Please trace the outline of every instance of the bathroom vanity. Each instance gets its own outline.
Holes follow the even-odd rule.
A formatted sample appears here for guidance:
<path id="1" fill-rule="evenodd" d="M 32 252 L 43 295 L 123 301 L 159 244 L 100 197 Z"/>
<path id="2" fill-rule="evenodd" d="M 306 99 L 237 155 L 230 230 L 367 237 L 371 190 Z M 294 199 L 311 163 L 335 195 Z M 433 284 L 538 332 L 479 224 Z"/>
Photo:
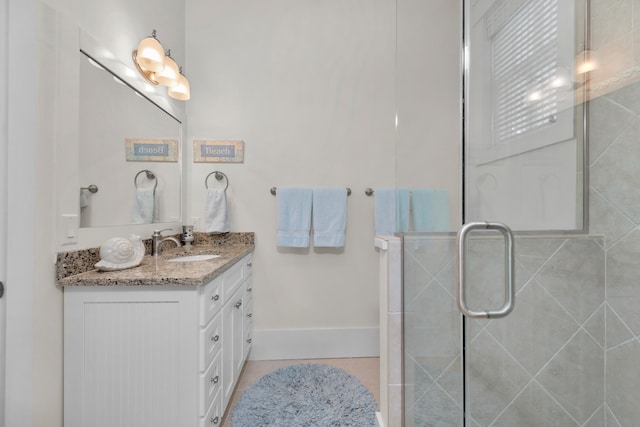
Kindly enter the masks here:
<path id="1" fill-rule="evenodd" d="M 146 256 L 139 267 L 115 272 L 90 271 L 60 279 L 59 283 L 64 287 L 64 409 L 65 427 L 107 426 L 136 426 L 199 427 L 219 425 L 251 346 L 252 324 L 252 244 L 215 247 L 176 248 L 165 252 L 159 257 Z M 196 261 L 181 262 L 180 258 L 194 255 Z M 201 260 L 205 254 L 219 255 L 212 259 Z"/>

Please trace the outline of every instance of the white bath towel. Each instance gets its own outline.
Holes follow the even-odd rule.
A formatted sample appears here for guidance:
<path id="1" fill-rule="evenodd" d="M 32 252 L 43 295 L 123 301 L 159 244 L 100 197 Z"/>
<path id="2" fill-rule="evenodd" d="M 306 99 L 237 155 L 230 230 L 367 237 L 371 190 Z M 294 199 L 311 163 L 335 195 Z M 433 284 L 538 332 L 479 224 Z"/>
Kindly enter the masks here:
<path id="1" fill-rule="evenodd" d="M 215 189 L 211 188 L 207 190 L 205 209 L 205 231 L 208 233 L 224 233 L 230 231 L 227 206 L 226 191 L 222 189 Z"/>
<path id="2" fill-rule="evenodd" d="M 345 243 L 345 233 L 347 218 L 347 188 L 339 189 L 313 189 L 313 216 L 314 246 L 319 247 L 343 247 Z"/>
<path id="3" fill-rule="evenodd" d="M 155 202 L 154 197 L 154 188 L 137 188 L 135 194 L 132 216 L 132 222 L 137 224 L 146 223 L 152 223 L 154 218 L 154 206 Z"/>
<path id="4" fill-rule="evenodd" d="M 285 187 L 283 188 L 278 188 L 276 193 L 277 203 L 277 245 L 281 247 L 309 247 L 310 239 L 310 232 L 312 205 L 312 189 L 308 188 L 297 188 Z"/>
<path id="5" fill-rule="evenodd" d="M 89 190 L 86 188 L 81 188 L 80 191 L 80 208 L 84 208 L 89 206 Z"/>

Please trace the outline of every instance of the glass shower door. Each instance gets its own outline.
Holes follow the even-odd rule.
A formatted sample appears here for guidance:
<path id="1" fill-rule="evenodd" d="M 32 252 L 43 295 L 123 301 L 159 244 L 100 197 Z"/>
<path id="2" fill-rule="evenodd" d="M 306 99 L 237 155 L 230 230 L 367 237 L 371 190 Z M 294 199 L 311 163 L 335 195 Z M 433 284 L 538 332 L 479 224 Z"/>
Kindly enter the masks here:
<path id="1" fill-rule="evenodd" d="M 601 237 L 541 236 L 516 236 L 514 244 L 515 288 L 514 310 L 504 318 L 476 319 L 463 316 L 458 309 L 456 287 L 456 236 L 452 233 L 406 234 L 404 238 L 404 319 L 405 365 L 404 426 L 604 426 L 604 416 L 604 241 Z M 466 260 L 468 305 L 475 311 L 502 306 L 505 298 L 504 278 L 505 274 L 504 240 L 500 233 L 469 235 Z"/>
<path id="2" fill-rule="evenodd" d="M 463 307 L 475 312 L 500 311 L 509 302 L 506 271 L 513 267 L 514 306 L 500 316 L 463 316 L 460 311 L 458 266 L 460 255 L 455 233 L 407 233 L 403 235 L 404 333 L 404 426 L 580 426 L 633 425 L 616 422 L 611 406 L 620 406 L 620 417 L 634 411 L 627 399 L 605 380 L 605 371 L 619 371 L 607 362 L 606 318 L 611 315 L 610 302 L 605 301 L 606 263 L 611 261 L 607 238 L 588 232 L 585 174 L 588 101 L 593 98 L 593 53 L 588 47 L 590 22 L 588 4 L 582 1 L 540 0 L 465 0 L 464 5 L 464 159 L 463 222 L 506 223 L 515 233 L 512 262 L 505 256 L 507 243 L 502 232 L 475 230 L 467 235 L 462 265 L 465 277 Z M 605 390 L 618 396 L 624 403 L 605 400 Z M 622 342 L 633 344 L 635 333 Z M 631 377 L 639 378 L 636 368 Z"/>

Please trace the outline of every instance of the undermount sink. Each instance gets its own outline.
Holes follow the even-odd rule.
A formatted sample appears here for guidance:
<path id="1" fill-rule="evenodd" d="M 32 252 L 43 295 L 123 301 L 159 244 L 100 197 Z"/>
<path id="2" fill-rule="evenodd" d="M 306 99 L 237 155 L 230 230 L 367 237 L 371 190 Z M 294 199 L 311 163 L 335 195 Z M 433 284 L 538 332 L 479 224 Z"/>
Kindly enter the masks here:
<path id="1" fill-rule="evenodd" d="M 174 258 L 169 260 L 171 262 L 189 262 L 204 261 L 209 260 L 220 257 L 220 255 L 206 254 L 202 254 L 198 255 L 195 255 L 179 257 Z"/>

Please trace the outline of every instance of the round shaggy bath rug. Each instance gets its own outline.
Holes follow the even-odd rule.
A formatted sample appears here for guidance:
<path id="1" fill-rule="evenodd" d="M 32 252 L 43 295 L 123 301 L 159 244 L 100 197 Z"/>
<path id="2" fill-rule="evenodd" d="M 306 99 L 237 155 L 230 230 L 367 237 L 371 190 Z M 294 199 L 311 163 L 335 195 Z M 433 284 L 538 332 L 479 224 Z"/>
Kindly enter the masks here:
<path id="1" fill-rule="evenodd" d="M 373 395 L 360 381 L 343 370 L 333 366 L 321 364 L 301 364 L 284 367 L 264 376 L 244 392 L 231 413 L 231 427 L 257 427 L 261 426 L 302 427 L 348 426 L 367 427 L 375 427 L 375 417 L 376 403 Z"/>

